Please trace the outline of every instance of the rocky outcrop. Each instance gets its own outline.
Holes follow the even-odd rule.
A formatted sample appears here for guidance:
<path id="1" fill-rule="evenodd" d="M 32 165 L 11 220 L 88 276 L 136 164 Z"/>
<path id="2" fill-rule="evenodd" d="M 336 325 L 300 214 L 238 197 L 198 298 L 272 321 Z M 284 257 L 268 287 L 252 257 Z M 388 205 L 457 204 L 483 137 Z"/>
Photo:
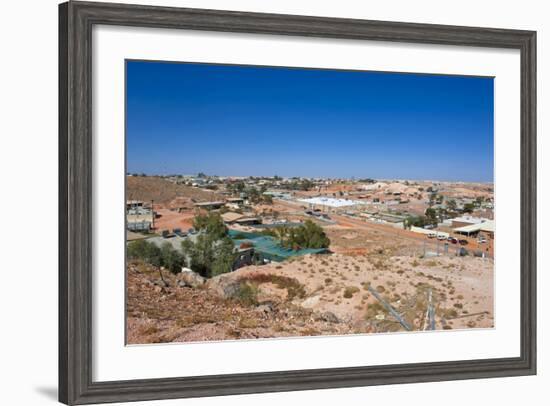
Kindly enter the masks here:
<path id="1" fill-rule="evenodd" d="M 240 291 L 241 283 L 233 278 L 226 275 L 222 275 L 209 279 L 206 283 L 206 287 L 210 290 L 218 295 L 219 297 L 227 299 L 236 297 Z"/>

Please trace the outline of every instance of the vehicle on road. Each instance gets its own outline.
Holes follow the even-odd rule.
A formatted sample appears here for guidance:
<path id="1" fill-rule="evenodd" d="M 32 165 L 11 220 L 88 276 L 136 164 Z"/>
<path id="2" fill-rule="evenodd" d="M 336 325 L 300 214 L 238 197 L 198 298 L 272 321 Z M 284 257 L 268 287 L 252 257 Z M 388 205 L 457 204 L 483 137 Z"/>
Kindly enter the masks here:
<path id="1" fill-rule="evenodd" d="M 180 237 L 184 237 L 187 236 L 187 233 L 182 231 L 180 228 L 176 228 L 172 230 L 174 234 Z"/>
<path id="2" fill-rule="evenodd" d="M 169 232 L 169 230 L 163 230 L 162 233 L 162 237 L 165 238 L 170 238 L 174 236 L 174 235 Z"/>

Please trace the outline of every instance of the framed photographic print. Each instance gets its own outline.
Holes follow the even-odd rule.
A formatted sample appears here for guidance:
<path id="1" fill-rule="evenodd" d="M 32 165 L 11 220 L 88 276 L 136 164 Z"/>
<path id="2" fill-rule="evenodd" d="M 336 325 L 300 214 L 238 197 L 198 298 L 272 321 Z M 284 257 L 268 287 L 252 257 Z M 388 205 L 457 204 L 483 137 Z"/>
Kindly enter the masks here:
<path id="1" fill-rule="evenodd" d="M 70 2 L 59 5 L 60 290 L 59 361 L 59 401 L 70 404 L 162 399 L 536 374 L 536 94 L 535 32 L 527 31 L 98 3 Z"/>

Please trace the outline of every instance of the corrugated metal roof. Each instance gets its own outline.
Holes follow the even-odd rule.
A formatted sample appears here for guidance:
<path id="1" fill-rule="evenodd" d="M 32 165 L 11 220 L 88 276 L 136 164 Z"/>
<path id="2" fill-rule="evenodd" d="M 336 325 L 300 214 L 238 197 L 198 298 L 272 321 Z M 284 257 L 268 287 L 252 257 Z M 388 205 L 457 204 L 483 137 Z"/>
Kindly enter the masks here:
<path id="1" fill-rule="evenodd" d="M 481 223 L 473 224 L 457 228 L 454 229 L 455 232 L 470 233 L 480 231 L 493 232 L 494 234 L 495 223 L 494 225 L 494 220 L 487 220 Z"/>

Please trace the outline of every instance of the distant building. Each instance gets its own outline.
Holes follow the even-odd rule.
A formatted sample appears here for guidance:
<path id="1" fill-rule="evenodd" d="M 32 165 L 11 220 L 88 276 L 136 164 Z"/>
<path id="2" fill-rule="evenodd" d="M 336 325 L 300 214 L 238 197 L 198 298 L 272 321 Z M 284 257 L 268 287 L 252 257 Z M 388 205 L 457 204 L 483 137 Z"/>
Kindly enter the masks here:
<path id="1" fill-rule="evenodd" d="M 223 219 L 224 223 L 228 224 L 232 224 L 241 219 L 244 217 L 242 214 L 233 212 L 226 212 L 221 215 L 222 219 Z"/>
<path id="2" fill-rule="evenodd" d="M 284 200 L 288 200 L 292 199 L 292 195 L 291 194 L 286 192 L 272 191 L 267 191 L 262 194 L 269 196 L 270 196 L 275 199 Z"/>
<path id="3" fill-rule="evenodd" d="M 464 235 L 469 236 L 483 236 L 487 238 L 494 239 L 495 225 L 494 220 L 488 220 L 484 219 L 484 221 L 467 225 L 452 229 L 455 233 Z"/>
<path id="4" fill-rule="evenodd" d="M 206 209 L 207 210 L 211 210 L 218 209 L 224 206 L 225 202 L 221 201 L 213 201 L 209 202 L 205 202 L 195 203 L 194 206 L 198 208 Z"/>
<path id="5" fill-rule="evenodd" d="M 134 231 L 141 231 L 147 232 L 151 230 L 154 226 L 154 210 L 150 207 L 146 207 L 142 201 L 135 200 L 131 200 L 126 202 L 126 226 L 127 230 Z"/>

